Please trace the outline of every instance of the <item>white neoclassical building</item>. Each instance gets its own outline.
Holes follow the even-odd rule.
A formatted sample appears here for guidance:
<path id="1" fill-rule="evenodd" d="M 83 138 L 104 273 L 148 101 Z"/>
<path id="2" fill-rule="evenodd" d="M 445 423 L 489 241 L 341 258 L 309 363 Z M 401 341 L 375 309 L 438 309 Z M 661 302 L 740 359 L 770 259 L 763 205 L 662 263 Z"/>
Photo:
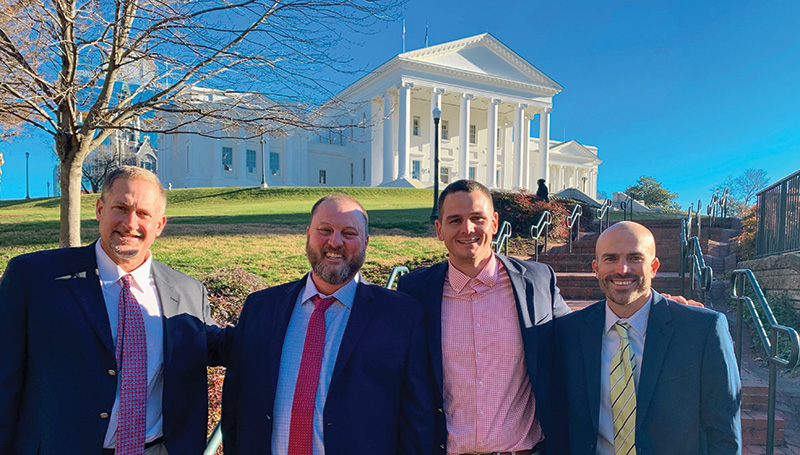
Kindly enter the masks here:
<path id="1" fill-rule="evenodd" d="M 550 117 L 553 110 L 553 97 L 563 89 L 560 85 L 489 34 L 480 35 L 404 53 L 396 56 L 345 89 L 315 115 L 329 120 L 331 125 L 351 125 L 318 130 L 314 133 L 296 129 L 277 135 L 247 140 L 243 130 L 229 132 L 227 137 L 214 139 L 194 134 L 177 133 L 159 136 L 158 174 L 163 182 L 176 188 L 189 187 L 252 186 L 261 183 L 263 165 L 268 186 L 378 186 L 431 187 L 434 179 L 434 123 L 432 112 L 436 106 L 441 110 L 438 177 L 443 185 L 460 178 L 476 179 L 492 188 L 536 190 L 536 179 L 545 178 L 552 193 L 567 188 L 575 188 L 593 197 L 596 193 L 599 160 L 596 147 L 581 144 L 574 140 L 563 142 L 550 140 Z M 537 125 L 539 134 L 532 134 L 531 128 Z"/>

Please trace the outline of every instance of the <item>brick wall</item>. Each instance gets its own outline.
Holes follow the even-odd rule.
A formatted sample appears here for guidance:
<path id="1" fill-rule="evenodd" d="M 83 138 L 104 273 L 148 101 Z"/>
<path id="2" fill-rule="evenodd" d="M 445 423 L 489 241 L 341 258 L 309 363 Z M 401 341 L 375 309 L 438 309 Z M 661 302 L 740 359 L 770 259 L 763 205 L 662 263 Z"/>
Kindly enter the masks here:
<path id="1" fill-rule="evenodd" d="M 784 292 L 792 302 L 793 307 L 800 312 L 800 254 L 784 254 L 782 255 L 776 255 L 763 258 L 740 262 L 737 268 L 746 268 L 752 270 L 755 275 L 762 289 L 765 293 Z"/>

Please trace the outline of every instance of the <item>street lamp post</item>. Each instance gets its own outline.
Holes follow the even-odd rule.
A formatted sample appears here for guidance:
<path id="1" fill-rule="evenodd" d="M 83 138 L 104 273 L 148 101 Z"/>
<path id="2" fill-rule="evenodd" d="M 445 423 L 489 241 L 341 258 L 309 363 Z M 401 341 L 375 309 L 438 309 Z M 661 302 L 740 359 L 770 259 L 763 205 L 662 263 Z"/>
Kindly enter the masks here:
<path id="1" fill-rule="evenodd" d="M 265 178 L 266 173 L 265 169 L 266 165 L 265 160 L 265 140 L 264 135 L 262 132 L 260 141 L 261 145 L 262 168 L 262 175 L 261 188 L 267 188 L 268 186 L 266 182 L 266 176 Z"/>
<path id="2" fill-rule="evenodd" d="M 433 224 L 438 218 L 438 207 L 439 185 L 439 124 L 441 116 L 441 111 L 437 105 L 432 112 L 434 123 L 434 168 L 432 174 L 434 183 L 433 200 L 433 205 L 430 220 Z"/>
<path id="3" fill-rule="evenodd" d="M 50 181 L 46 182 L 47 190 L 47 197 L 50 197 L 50 182 L 48 182 Z"/>
<path id="4" fill-rule="evenodd" d="M 26 199 L 30 199 L 29 188 L 29 152 L 25 152 L 26 160 Z"/>

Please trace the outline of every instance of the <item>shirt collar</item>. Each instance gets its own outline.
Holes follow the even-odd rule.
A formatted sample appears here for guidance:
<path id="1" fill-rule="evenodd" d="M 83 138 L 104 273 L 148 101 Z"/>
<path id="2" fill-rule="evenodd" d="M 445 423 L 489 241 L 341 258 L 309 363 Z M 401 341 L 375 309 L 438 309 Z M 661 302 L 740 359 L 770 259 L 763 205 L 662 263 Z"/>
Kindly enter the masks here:
<path id="1" fill-rule="evenodd" d="M 638 333 L 640 337 L 644 337 L 646 332 L 649 314 L 653 297 L 653 293 L 651 289 L 651 296 L 643 306 L 638 311 L 628 318 L 621 318 L 612 311 L 606 301 L 605 310 L 605 329 L 604 333 L 608 333 L 618 321 L 628 323 L 630 327 Z"/>
<path id="2" fill-rule="evenodd" d="M 360 272 L 356 274 L 353 278 L 331 295 L 327 296 L 318 291 L 313 281 L 312 272 L 307 275 L 305 286 L 301 298 L 301 302 L 309 301 L 311 297 L 318 294 L 324 297 L 333 297 L 344 305 L 349 309 L 351 309 L 354 301 L 358 283 L 360 280 Z"/>
<path id="3" fill-rule="evenodd" d="M 131 272 L 127 272 L 120 268 L 108 255 L 103 249 L 99 240 L 95 244 L 95 252 L 99 278 L 102 287 L 106 288 L 117 284 L 122 276 L 130 274 L 134 280 L 132 284 L 142 290 L 149 282 L 152 264 L 152 255 L 148 254 L 148 257 L 144 263 Z"/>
<path id="4" fill-rule="evenodd" d="M 496 258 L 493 252 L 491 257 L 484 267 L 474 279 L 488 287 L 493 287 L 497 282 L 499 278 L 499 262 Z M 448 261 L 448 273 L 447 278 L 452 289 L 458 294 L 473 279 L 456 268 L 452 263 Z"/>

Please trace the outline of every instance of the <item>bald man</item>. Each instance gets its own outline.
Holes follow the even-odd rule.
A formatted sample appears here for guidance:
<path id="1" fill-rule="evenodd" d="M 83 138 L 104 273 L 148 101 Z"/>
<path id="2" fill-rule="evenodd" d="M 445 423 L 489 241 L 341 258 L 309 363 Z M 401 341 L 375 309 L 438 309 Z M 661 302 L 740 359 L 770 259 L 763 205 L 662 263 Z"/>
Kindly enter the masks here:
<path id="1" fill-rule="evenodd" d="M 608 229 L 598 238 L 593 269 L 606 299 L 556 321 L 558 361 L 563 389 L 559 395 L 567 406 L 559 408 L 567 422 L 569 454 L 741 454 L 740 408 L 741 386 L 726 318 L 720 313 L 711 310 L 680 304 L 661 295 L 650 287 L 659 266 L 653 235 L 646 227 L 633 222 L 620 222 Z"/>

